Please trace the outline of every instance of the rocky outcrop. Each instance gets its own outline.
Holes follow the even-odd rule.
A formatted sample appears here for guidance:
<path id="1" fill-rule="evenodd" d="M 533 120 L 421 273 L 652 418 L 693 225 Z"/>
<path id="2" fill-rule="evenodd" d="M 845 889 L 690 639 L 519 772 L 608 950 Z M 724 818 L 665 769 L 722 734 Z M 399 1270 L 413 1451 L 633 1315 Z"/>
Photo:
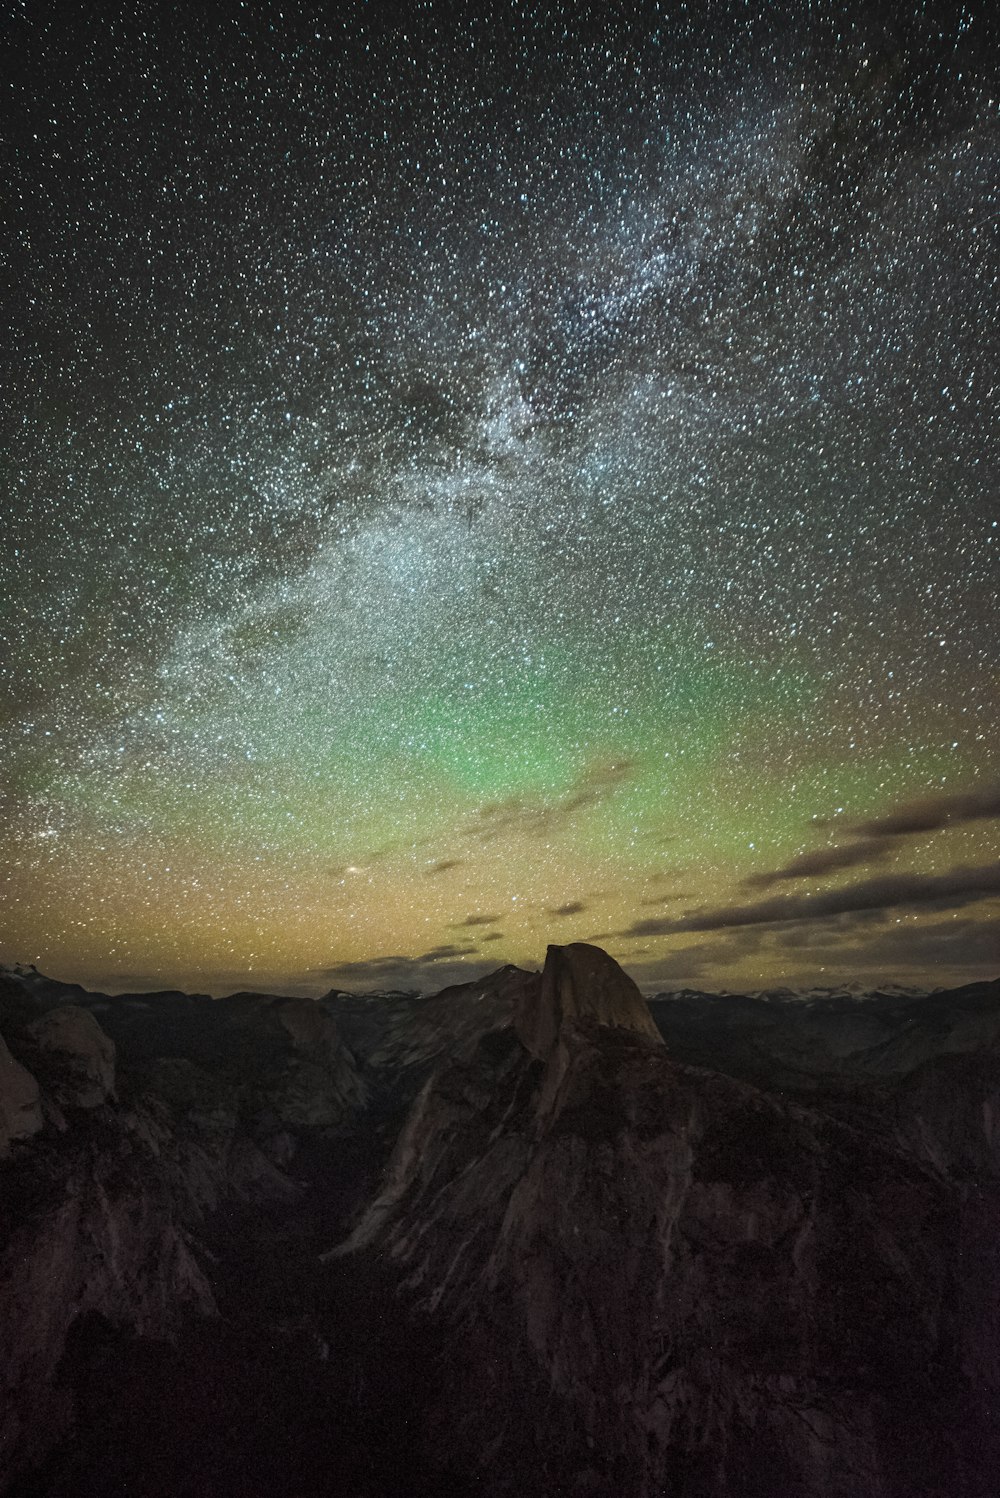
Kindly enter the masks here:
<path id="1" fill-rule="evenodd" d="M 41 1139 L 2 1176 L 4 1240 L 0 1264 L 0 1321 L 5 1355 L 0 1360 L 0 1492 L 6 1476 L 40 1458 L 73 1427 L 73 1400 L 57 1375 L 72 1328 L 92 1314 L 139 1337 L 162 1338 L 175 1334 L 189 1315 L 213 1315 L 216 1299 L 185 1222 L 181 1204 L 160 1171 L 161 1150 L 174 1147 L 165 1130 L 156 1135 L 143 1125 L 126 1121 L 122 1128 L 87 1124 L 56 1139 Z"/>
<path id="2" fill-rule="evenodd" d="M 777 1492 L 801 1498 L 915 1498 L 947 1492 L 986 1498 L 1000 1451 L 991 1403 L 1000 1391 L 1000 1263 L 983 1236 L 1000 1205 L 995 1139 L 1000 1069 L 994 1056 L 979 1054 L 975 1087 L 960 1115 L 940 1105 L 954 1081 L 925 1074 L 885 1091 L 790 1099 L 717 1074 L 676 1065 L 618 999 L 605 963 L 566 960 L 551 950 L 544 1002 L 524 1000 L 515 1029 L 485 1036 L 473 1053 L 442 1067 L 423 1089 L 401 1134 L 385 1184 L 339 1253 L 393 1263 L 399 1275 L 401 1300 L 420 1319 L 448 1326 L 438 1388 L 425 1413 L 430 1465 L 444 1448 L 473 1474 L 472 1486 L 495 1495 L 566 1493 L 730 1498 Z M 940 1406 L 947 1388 L 946 1440 Z"/>
<path id="3" fill-rule="evenodd" d="M 603 949 L 583 943 L 574 943 L 566 946 L 549 945 L 538 993 L 526 988 L 521 990 L 515 1018 L 518 1033 L 525 1047 L 536 1057 L 545 1058 L 551 1053 L 564 1029 L 586 1021 L 640 1033 L 661 1044 L 662 1038 L 650 1014 L 648 1005 L 635 984 Z"/>
<path id="4" fill-rule="evenodd" d="M 61 1005 L 57 985 L 38 980 L 0 986 L 0 1020 L 18 1060 L 0 1039 L 0 1137 L 9 1148 L 0 1183 L 0 1487 L 73 1432 L 84 1390 L 74 1393 L 63 1370 L 79 1326 L 95 1324 L 137 1346 L 187 1335 L 192 1323 L 217 1315 L 219 1227 L 254 1212 L 291 1211 L 306 1189 L 296 1174 L 296 1156 L 309 1140 L 337 1132 L 364 1101 L 364 1086 L 329 1014 L 308 1002 L 255 995 L 242 1003 L 194 1006 L 181 994 L 156 1013 L 146 997 L 117 1001 L 76 991 Z M 119 1035 L 118 1049 L 97 1016 Z"/>
<path id="5" fill-rule="evenodd" d="M 114 1096 L 115 1086 L 115 1044 L 104 1032 L 91 1012 L 77 1005 L 68 1004 L 49 1010 L 27 1027 L 27 1036 L 37 1053 L 40 1066 L 51 1079 L 51 1090 L 56 1102 L 63 1107 L 96 1108 Z"/>
<path id="6" fill-rule="evenodd" d="M 13 1058 L 4 1040 L 0 1035 L 0 1158 L 7 1152 L 12 1142 L 30 1138 L 43 1127 L 43 1121 L 38 1084 L 33 1076 Z"/>
<path id="7" fill-rule="evenodd" d="M 334 1016 L 312 1000 L 253 995 L 237 995 L 218 1004 L 225 1017 L 231 1064 L 223 1067 L 223 1074 L 232 1077 L 232 1092 L 239 1097 L 241 1114 L 252 1137 L 266 1154 L 282 1167 L 291 1163 L 301 1138 L 322 1131 L 337 1133 L 365 1106 L 366 1088 L 349 1049 L 343 1043 Z M 232 1076 L 231 1067 L 233 1058 L 241 1057 L 241 1076 Z"/>
<path id="8" fill-rule="evenodd" d="M 392 1101 L 396 1113 L 400 1102 L 408 1105 L 434 1068 L 447 1058 L 466 1053 L 488 1032 L 511 1025 L 518 1005 L 538 998 L 540 976 L 508 964 L 474 983 L 452 986 L 430 996 L 361 997 L 342 994 L 330 995 L 322 1004 L 334 1015 L 352 1051 L 363 1064 L 365 1077 L 378 1101 Z"/>

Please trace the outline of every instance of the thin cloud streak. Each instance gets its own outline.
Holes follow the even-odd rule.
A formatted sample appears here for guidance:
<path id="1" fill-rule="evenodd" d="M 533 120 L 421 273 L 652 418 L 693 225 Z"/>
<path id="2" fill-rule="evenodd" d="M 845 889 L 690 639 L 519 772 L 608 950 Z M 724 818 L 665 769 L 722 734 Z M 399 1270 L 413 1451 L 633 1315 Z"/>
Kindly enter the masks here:
<path id="1" fill-rule="evenodd" d="M 625 934 L 632 936 L 657 935 L 815 919 L 852 912 L 878 910 L 892 907 L 942 903 L 958 907 L 990 895 L 1000 894 L 1000 861 L 979 867 L 959 866 L 941 875 L 892 875 L 878 876 L 844 888 L 813 894 L 779 896 L 753 903 L 723 906 L 693 911 L 673 919 L 650 919 L 635 923 Z"/>
<path id="2" fill-rule="evenodd" d="M 579 776 L 574 784 L 561 796 L 550 799 L 539 797 L 514 797 L 482 806 L 473 821 L 466 826 L 463 836 L 472 841 L 489 842 L 505 835 L 518 833 L 532 837 L 541 837 L 550 834 L 571 820 L 577 812 L 597 806 L 606 800 L 634 774 L 635 760 L 624 756 L 596 764 Z"/>
<path id="3" fill-rule="evenodd" d="M 936 795 L 910 801 L 885 814 L 854 824 L 852 831 L 857 834 L 873 838 L 893 837 L 906 834 L 939 830 L 952 825 L 991 818 L 1000 817 L 1000 784 L 995 782 L 971 791 Z"/>
<path id="4" fill-rule="evenodd" d="M 742 886 L 748 890 L 768 888 L 778 882 L 818 876 L 875 862 L 885 858 L 889 850 L 884 840 L 875 838 L 868 838 L 836 847 L 824 848 L 800 854 L 778 869 L 746 877 Z"/>

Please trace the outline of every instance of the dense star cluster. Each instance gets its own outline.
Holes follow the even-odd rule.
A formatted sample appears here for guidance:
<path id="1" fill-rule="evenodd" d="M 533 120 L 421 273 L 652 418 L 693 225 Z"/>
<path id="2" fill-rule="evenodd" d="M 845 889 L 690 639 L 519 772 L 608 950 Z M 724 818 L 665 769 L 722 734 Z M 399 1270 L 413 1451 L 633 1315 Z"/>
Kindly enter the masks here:
<path id="1" fill-rule="evenodd" d="M 389 6 L 86 7 L 34 2 L 6 7 L 3 463 L 3 956 L 111 986 L 436 985 L 506 961 L 534 961 L 547 940 L 598 940 L 648 984 L 721 986 L 888 977 L 939 982 L 996 972 L 998 784 L 1000 93 L 986 7 L 657 5 Z"/>

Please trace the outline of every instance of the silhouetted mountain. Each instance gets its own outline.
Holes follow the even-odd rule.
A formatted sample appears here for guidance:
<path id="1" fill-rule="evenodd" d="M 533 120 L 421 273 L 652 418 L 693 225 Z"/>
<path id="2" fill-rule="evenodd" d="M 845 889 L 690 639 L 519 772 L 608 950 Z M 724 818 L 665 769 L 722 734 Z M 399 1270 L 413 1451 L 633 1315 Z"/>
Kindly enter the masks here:
<path id="1" fill-rule="evenodd" d="M 662 1495 L 678 1498 L 987 1498 L 1000 1468 L 1000 983 L 930 993 L 662 994 L 648 1003 L 605 952 L 580 944 L 550 948 L 542 975 L 510 968 L 430 997 L 333 994 L 316 1001 L 246 993 L 219 1000 L 173 993 L 107 997 L 18 969 L 0 977 L 0 1339 L 0 1482 L 16 1498 L 130 1494 L 224 1498 L 247 1493 L 393 1495 Z"/>

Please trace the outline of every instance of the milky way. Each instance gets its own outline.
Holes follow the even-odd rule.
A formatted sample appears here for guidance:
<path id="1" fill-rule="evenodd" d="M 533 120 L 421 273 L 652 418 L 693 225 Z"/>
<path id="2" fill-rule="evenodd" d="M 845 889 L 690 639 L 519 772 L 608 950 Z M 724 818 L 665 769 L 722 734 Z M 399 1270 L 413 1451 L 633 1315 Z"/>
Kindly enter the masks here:
<path id="1" fill-rule="evenodd" d="M 4 957 L 107 985 L 438 986 L 508 960 L 534 963 L 548 940 L 599 940 L 646 983 L 733 986 L 802 979 L 961 980 L 997 969 L 997 780 L 1000 91 L 985 9 L 804 7 L 600 7 L 377 7 L 235 6 L 225 18 L 155 4 L 93 17 L 75 5 L 6 6 L 3 451 Z"/>

